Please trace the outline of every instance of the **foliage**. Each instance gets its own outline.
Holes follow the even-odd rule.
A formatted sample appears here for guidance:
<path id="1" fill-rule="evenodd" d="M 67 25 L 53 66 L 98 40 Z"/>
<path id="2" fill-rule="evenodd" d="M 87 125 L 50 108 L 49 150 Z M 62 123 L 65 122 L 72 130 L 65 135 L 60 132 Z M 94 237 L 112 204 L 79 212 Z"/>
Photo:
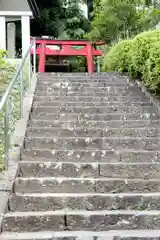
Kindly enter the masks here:
<path id="1" fill-rule="evenodd" d="M 79 4 L 80 3 L 75 0 L 55 0 L 54 2 L 52 1 L 50 5 L 49 3 L 45 5 L 45 3 L 40 1 L 39 5 L 41 14 L 40 18 L 33 20 L 31 26 L 31 31 L 33 36 L 40 36 L 44 35 L 51 36 L 61 39 L 73 39 L 82 38 L 82 37 L 86 31 L 89 31 L 89 23 L 87 19 L 85 17 L 81 9 L 80 8 Z"/>
<path id="2" fill-rule="evenodd" d="M 104 64 L 104 71 L 114 71 L 125 72 L 125 71 L 129 72 L 131 76 L 135 77 L 139 77 L 139 79 L 143 81 L 144 85 L 151 91 L 157 94 L 160 92 L 160 30 L 153 30 L 155 31 L 150 31 L 142 33 L 138 35 L 132 40 L 125 40 L 120 42 L 111 48 L 105 57 Z"/>
<path id="3" fill-rule="evenodd" d="M 149 57 L 146 61 L 145 66 L 143 71 L 143 75 L 142 75 L 144 83 L 147 87 L 149 89 L 153 92 L 157 94 L 159 94 L 160 92 L 160 56 L 160 42 L 157 41 L 155 44 L 151 44 L 151 46 L 149 50 Z"/>
<path id="4" fill-rule="evenodd" d="M 149 57 L 150 52 L 150 48 L 158 41 L 159 43 L 160 39 L 160 32 L 159 30 L 156 30 L 152 31 L 144 32 L 136 36 L 133 40 L 133 42 L 129 52 L 129 55 L 132 60 L 131 62 L 130 60 L 130 65 L 129 72 L 136 77 L 140 77 L 143 75 L 144 69 L 144 64 L 147 60 Z M 137 50 L 138 48 L 138 52 Z"/>
<path id="5" fill-rule="evenodd" d="M 18 80 L 17 82 L 13 89 L 9 99 L 9 137 L 10 137 L 15 128 L 16 121 L 19 119 L 20 113 L 20 84 Z M 0 63 L 0 98 L 2 97 L 8 86 L 12 78 L 16 71 L 17 67 L 19 64 L 14 62 L 10 63 L 6 60 L 5 59 L 1 65 Z M 2 110 L 0 113 L 0 170 L 2 170 L 4 166 L 4 150 L 5 152 L 4 145 L 4 123 L 5 109 L 4 106 Z M 28 83 L 28 73 L 27 68 L 28 70 L 28 65 L 26 65 L 25 64 L 23 73 L 24 81 L 24 91 L 27 87 Z M 8 146 L 12 147 L 11 144 Z M 1 58 L 0 61 L 1 63 Z"/>
<path id="6" fill-rule="evenodd" d="M 105 56 L 104 61 L 104 65 L 103 67 L 105 71 L 114 71 L 123 72 L 127 71 L 129 66 L 128 65 L 128 54 L 129 50 L 132 45 L 132 40 L 123 40 L 118 44 L 114 45 L 108 52 Z"/>
<path id="7" fill-rule="evenodd" d="M 145 30 L 147 30 L 155 26 L 159 22 L 160 18 L 159 10 L 150 5 L 152 3 L 142 0 L 132 0 L 134 1 L 126 0 L 95 0 L 93 7 L 94 9 L 92 14 L 93 16 L 92 27 L 92 31 L 88 35 L 89 39 L 94 40 L 103 40 L 110 45 L 113 42 L 117 42 L 121 39 L 129 38 Z"/>

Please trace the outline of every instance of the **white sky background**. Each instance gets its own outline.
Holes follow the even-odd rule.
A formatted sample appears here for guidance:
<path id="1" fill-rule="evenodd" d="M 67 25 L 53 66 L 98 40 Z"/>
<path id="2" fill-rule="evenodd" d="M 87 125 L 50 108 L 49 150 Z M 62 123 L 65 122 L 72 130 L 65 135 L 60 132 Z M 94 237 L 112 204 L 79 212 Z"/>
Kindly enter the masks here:
<path id="1" fill-rule="evenodd" d="M 87 4 L 85 4 L 79 3 L 80 7 L 84 13 L 85 17 L 88 18 L 88 9 Z"/>

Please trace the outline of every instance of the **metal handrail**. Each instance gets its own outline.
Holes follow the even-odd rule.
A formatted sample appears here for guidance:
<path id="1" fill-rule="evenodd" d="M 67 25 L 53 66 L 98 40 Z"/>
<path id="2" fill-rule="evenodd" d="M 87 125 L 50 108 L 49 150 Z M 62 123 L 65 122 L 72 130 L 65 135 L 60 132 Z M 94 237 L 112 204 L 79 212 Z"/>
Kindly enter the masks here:
<path id="1" fill-rule="evenodd" d="M 23 118 L 23 106 L 24 90 L 24 86 L 23 69 L 26 62 L 27 60 L 28 62 L 28 83 L 29 89 L 31 86 L 31 63 L 30 52 L 33 47 L 34 54 L 33 55 L 33 73 L 35 76 L 36 72 L 36 40 L 37 39 L 33 38 L 31 43 L 23 58 L 22 57 L 22 61 L 18 68 L 18 69 L 12 79 L 0 102 L 0 112 L 4 111 L 3 110 L 3 108 L 5 108 L 4 125 L 4 159 L 5 169 L 9 168 L 8 167 L 9 154 L 9 150 L 10 146 L 8 133 L 9 131 L 9 98 L 14 87 L 18 80 L 20 79 L 20 118 Z"/>

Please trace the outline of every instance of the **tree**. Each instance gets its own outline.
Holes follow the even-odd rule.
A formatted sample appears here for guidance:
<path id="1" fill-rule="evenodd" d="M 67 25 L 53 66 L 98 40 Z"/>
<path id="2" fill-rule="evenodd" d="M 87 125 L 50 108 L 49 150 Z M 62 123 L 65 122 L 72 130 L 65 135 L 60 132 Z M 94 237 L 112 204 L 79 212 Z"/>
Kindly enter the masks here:
<path id="1" fill-rule="evenodd" d="M 31 28 L 32 35 L 37 36 L 47 35 L 62 39 L 74 39 L 81 38 L 84 34 L 85 32 L 90 30 L 89 26 L 90 26 L 88 21 L 85 17 L 79 6 L 79 5 L 76 0 L 58 0 L 50 1 L 48 0 L 41 3 L 39 3 L 41 17 L 32 21 Z"/>
<path id="2" fill-rule="evenodd" d="M 31 25 L 31 35 L 34 36 L 39 36 L 48 35 L 57 37 L 58 36 L 60 31 L 63 31 L 63 21 L 62 23 L 61 18 L 63 15 L 63 1 L 61 0 L 57 0 L 51 1 L 47 0 L 45 1 L 40 1 L 39 3 L 40 13 L 40 17 L 32 20 Z"/>
<path id="3" fill-rule="evenodd" d="M 90 30 L 90 26 L 88 21 L 84 15 L 84 14 L 80 8 L 79 3 L 78 4 L 77 0 L 67 0 L 65 1 L 64 2 L 64 14 L 61 20 L 62 22 L 63 20 L 63 26 L 64 26 L 63 30 L 64 31 L 59 34 L 59 38 L 64 39 L 81 39 L 86 32 Z"/>
<path id="4" fill-rule="evenodd" d="M 131 0 L 133 1 L 127 0 L 95 0 L 93 7 L 93 13 L 92 30 L 89 34 L 88 37 L 93 40 L 102 40 L 109 44 L 114 41 L 118 41 L 120 39 L 124 39 L 135 35 L 140 32 L 153 27 L 159 20 L 159 16 L 156 12 L 155 6 L 155 2 L 153 6 L 150 1 L 142 0 Z"/>

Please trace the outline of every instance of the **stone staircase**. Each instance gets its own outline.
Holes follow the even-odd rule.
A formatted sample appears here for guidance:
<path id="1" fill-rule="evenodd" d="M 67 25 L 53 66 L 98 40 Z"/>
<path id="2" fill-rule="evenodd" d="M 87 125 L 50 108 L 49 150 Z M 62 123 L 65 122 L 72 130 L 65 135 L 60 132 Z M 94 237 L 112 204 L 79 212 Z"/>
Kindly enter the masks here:
<path id="1" fill-rule="evenodd" d="M 111 73 L 99 75 L 95 74 L 91 77 L 84 74 L 56 74 L 47 73 L 39 75 L 32 109 L 24 143 L 24 148 L 19 165 L 19 174 L 15 180 L 13 191 L 9 199 L 8 210 L 4 218 L 0 239 L 17 240 L 50 240 L 115 240 L 160 239 L 160 122 L 158 114 L 155 108 L 137 86 L 129 82 L 127 77 Z"/>

